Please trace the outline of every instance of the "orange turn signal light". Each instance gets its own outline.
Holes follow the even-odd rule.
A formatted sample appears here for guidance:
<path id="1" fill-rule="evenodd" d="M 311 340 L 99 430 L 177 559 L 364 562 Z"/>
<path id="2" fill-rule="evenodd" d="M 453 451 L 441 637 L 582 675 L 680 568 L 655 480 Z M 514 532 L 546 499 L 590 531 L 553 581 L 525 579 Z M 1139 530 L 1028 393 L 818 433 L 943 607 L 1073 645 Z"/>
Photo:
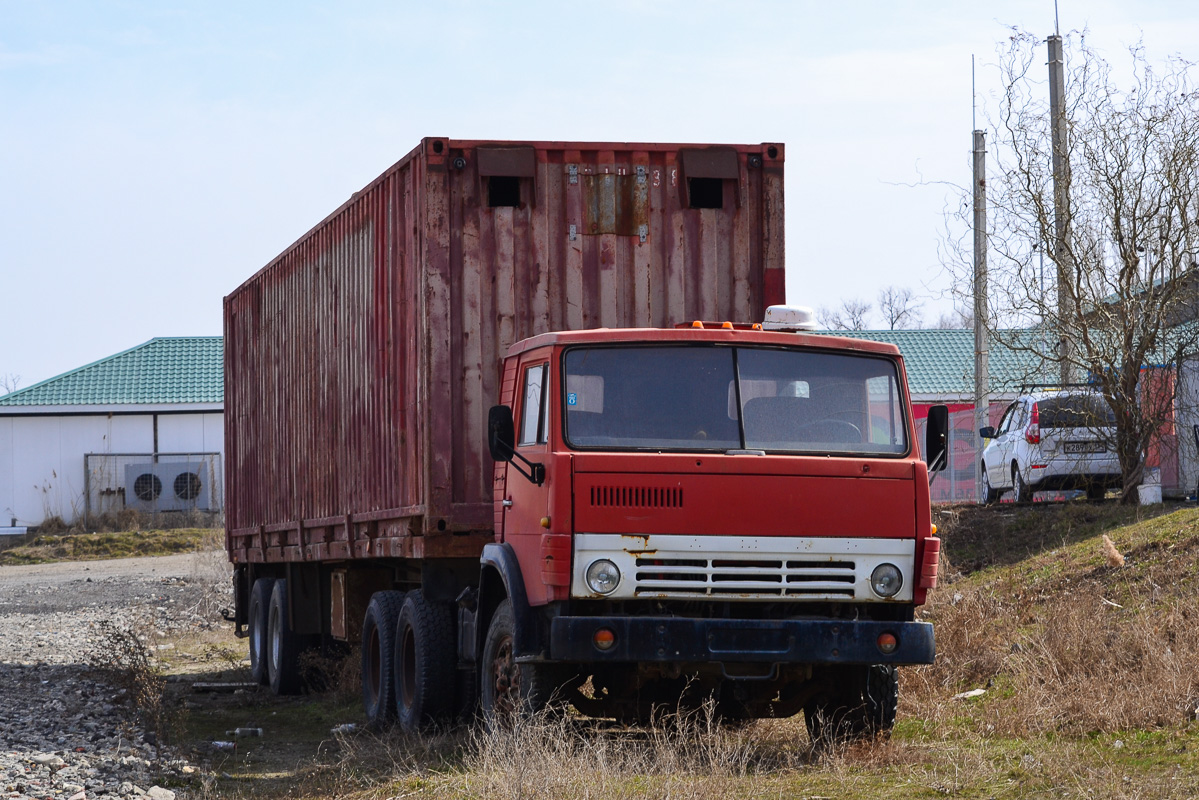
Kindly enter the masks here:
<path id="1" fill-rule="evenodd" d="M 596 648 L 602 651 L 610 650 L 615 644 L 615 634 L 611 629 L 605 628 L 601 628 L 596 630 L 593 636 L 593 643 Z"/>
<path id="2" fill-rule="evenodd" d="M 877 645 L 881 652 L 888 655 L 894 653 L 898 645 L 898 641 L 894 634 L 888 632 L 884 632 L 878 636 Z"/>

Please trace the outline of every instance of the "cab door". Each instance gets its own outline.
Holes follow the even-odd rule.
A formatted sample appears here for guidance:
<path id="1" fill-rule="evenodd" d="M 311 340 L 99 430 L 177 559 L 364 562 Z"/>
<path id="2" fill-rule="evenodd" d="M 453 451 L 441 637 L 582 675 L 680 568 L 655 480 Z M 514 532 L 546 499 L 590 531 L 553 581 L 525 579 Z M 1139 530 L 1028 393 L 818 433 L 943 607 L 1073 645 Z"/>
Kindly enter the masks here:
<path id="1" fill-rule="evenodd" d="M 512 546 L 523 573 L 530 603 L 536 605 L 545 602 L 545 588 L 540 579 L 540 558 L 541 536 L 545 531 L 541 521 L 548 516 L 549 500 L 549 479 L 539 485 L 517 471 L 518 460 L 513 460 L 508 466 L 503 504 L 503 539 Z M 534 464 L 545 464 L 549 454 L 548 445 L 551 373 L 548 357 L 544 354 L 523 360 L 519 369 L 516 402 L 513 411 L 517 453 Z"/>

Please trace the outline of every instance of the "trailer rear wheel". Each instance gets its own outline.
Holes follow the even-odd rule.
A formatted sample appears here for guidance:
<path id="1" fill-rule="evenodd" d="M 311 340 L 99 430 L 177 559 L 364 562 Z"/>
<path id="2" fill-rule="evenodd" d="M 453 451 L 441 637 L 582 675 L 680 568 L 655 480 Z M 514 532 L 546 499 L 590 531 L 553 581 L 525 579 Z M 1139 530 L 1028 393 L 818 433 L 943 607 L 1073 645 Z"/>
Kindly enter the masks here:
<path id="1" fill-rule="evenodd" d="M 261 685 L 268 685 L 270 681 L 267 655 L 268 647 L 268 631 L 269 609 L 274 581 L 272 578 L 259 578 L 254 583 L 250 595 L 248 611 L 248 638 L 252 680 Z"/>
<path id="2" fill-rule="evenodd" d="M 362 688 L 364 707 L 369 724 L 377 729 L 387 726 L 394 720 L 396 712 L 395 677 L 394 673 L 396 632 L 400 612 L 405 596 L 401 591 L 380 591 L 372 595 L 363 621 L 361 663 Z"/>
<path id="3" fill-rule="evenodd" d="M 306 644 L 305 639 L 292 631 L 288 619 L 287 580 L 275 580 L 272 592 L 268 614 L 267 654 L 269 682 L 272 692 L 277 695 L 289 695 L 298 694 L 301 688 L 299 657 Z"/>
<path id="4" fill-rule="evenodd" d="M 406 732 L 416 732 L 429 723 L 443 720 L 453 709 L 457 668 L 453 618 L 450 606 L 427 601 L 420 589 L 407 594 L 399 613 L 395 639 L 395 660 L 394 679 L 397 714 L 401 728 Z"/>
<path id="5" fill-rule="evenodd" d="M 813 744 L 819 748 L 835 743 L 888 735 L 894 726 L 898 703 L 898 674 L 895 666 L 885 665 L 844 668 L 829 689 L 815 696 L 804 708 L 806 725 Z"/>

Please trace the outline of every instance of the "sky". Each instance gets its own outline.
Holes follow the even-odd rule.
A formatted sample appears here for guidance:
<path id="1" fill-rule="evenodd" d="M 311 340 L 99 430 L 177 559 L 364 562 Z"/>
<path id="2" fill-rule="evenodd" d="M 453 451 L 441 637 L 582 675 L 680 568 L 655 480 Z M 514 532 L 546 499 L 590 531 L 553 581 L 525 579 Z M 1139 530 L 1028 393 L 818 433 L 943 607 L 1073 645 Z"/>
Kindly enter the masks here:
<path id="1" fill-rule="evenodd" d="M 848 297 L 874 302 L 879 289 L 893 285 L 914 290 L 926 324 L 952 311 L 948 272 L 940 262 L 946 209 L 970 181 L 971 129 L 984 123 L 998 85 L 997 53 L 1014 26 L 1045 36 L 1054 30 L 1053 0 L 810 2 L 806 0 L 598 0 L 589 3 L 348 0 L 340 3 L 0 0 L 0 377 L 25 387 L 160 336 L 220 335 L 221 298 L 429 135 L 468 139 L 785 143 L 787 301 L 796 305 L 835 306 Z M 1087 30 L 1088 41 L 1113 61 L 1140 38 L 1153 61 L 1174 54 L 1199 58 L 1199 5 L 1187 2 L 1060 0 L 1061 32 Z"/>

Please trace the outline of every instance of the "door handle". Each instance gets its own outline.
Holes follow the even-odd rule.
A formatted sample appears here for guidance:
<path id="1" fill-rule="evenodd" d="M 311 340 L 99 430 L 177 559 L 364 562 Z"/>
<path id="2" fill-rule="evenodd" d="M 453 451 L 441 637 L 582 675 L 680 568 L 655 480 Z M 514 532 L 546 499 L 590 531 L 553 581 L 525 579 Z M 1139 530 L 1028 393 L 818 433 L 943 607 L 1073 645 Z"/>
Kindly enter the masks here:
<path id="1" fill-rule="evenodd" d="M 513 501 L 510 499 L 504 499 L 501 504 L 503 508 L 511 508 L 513 505 Z"/>

